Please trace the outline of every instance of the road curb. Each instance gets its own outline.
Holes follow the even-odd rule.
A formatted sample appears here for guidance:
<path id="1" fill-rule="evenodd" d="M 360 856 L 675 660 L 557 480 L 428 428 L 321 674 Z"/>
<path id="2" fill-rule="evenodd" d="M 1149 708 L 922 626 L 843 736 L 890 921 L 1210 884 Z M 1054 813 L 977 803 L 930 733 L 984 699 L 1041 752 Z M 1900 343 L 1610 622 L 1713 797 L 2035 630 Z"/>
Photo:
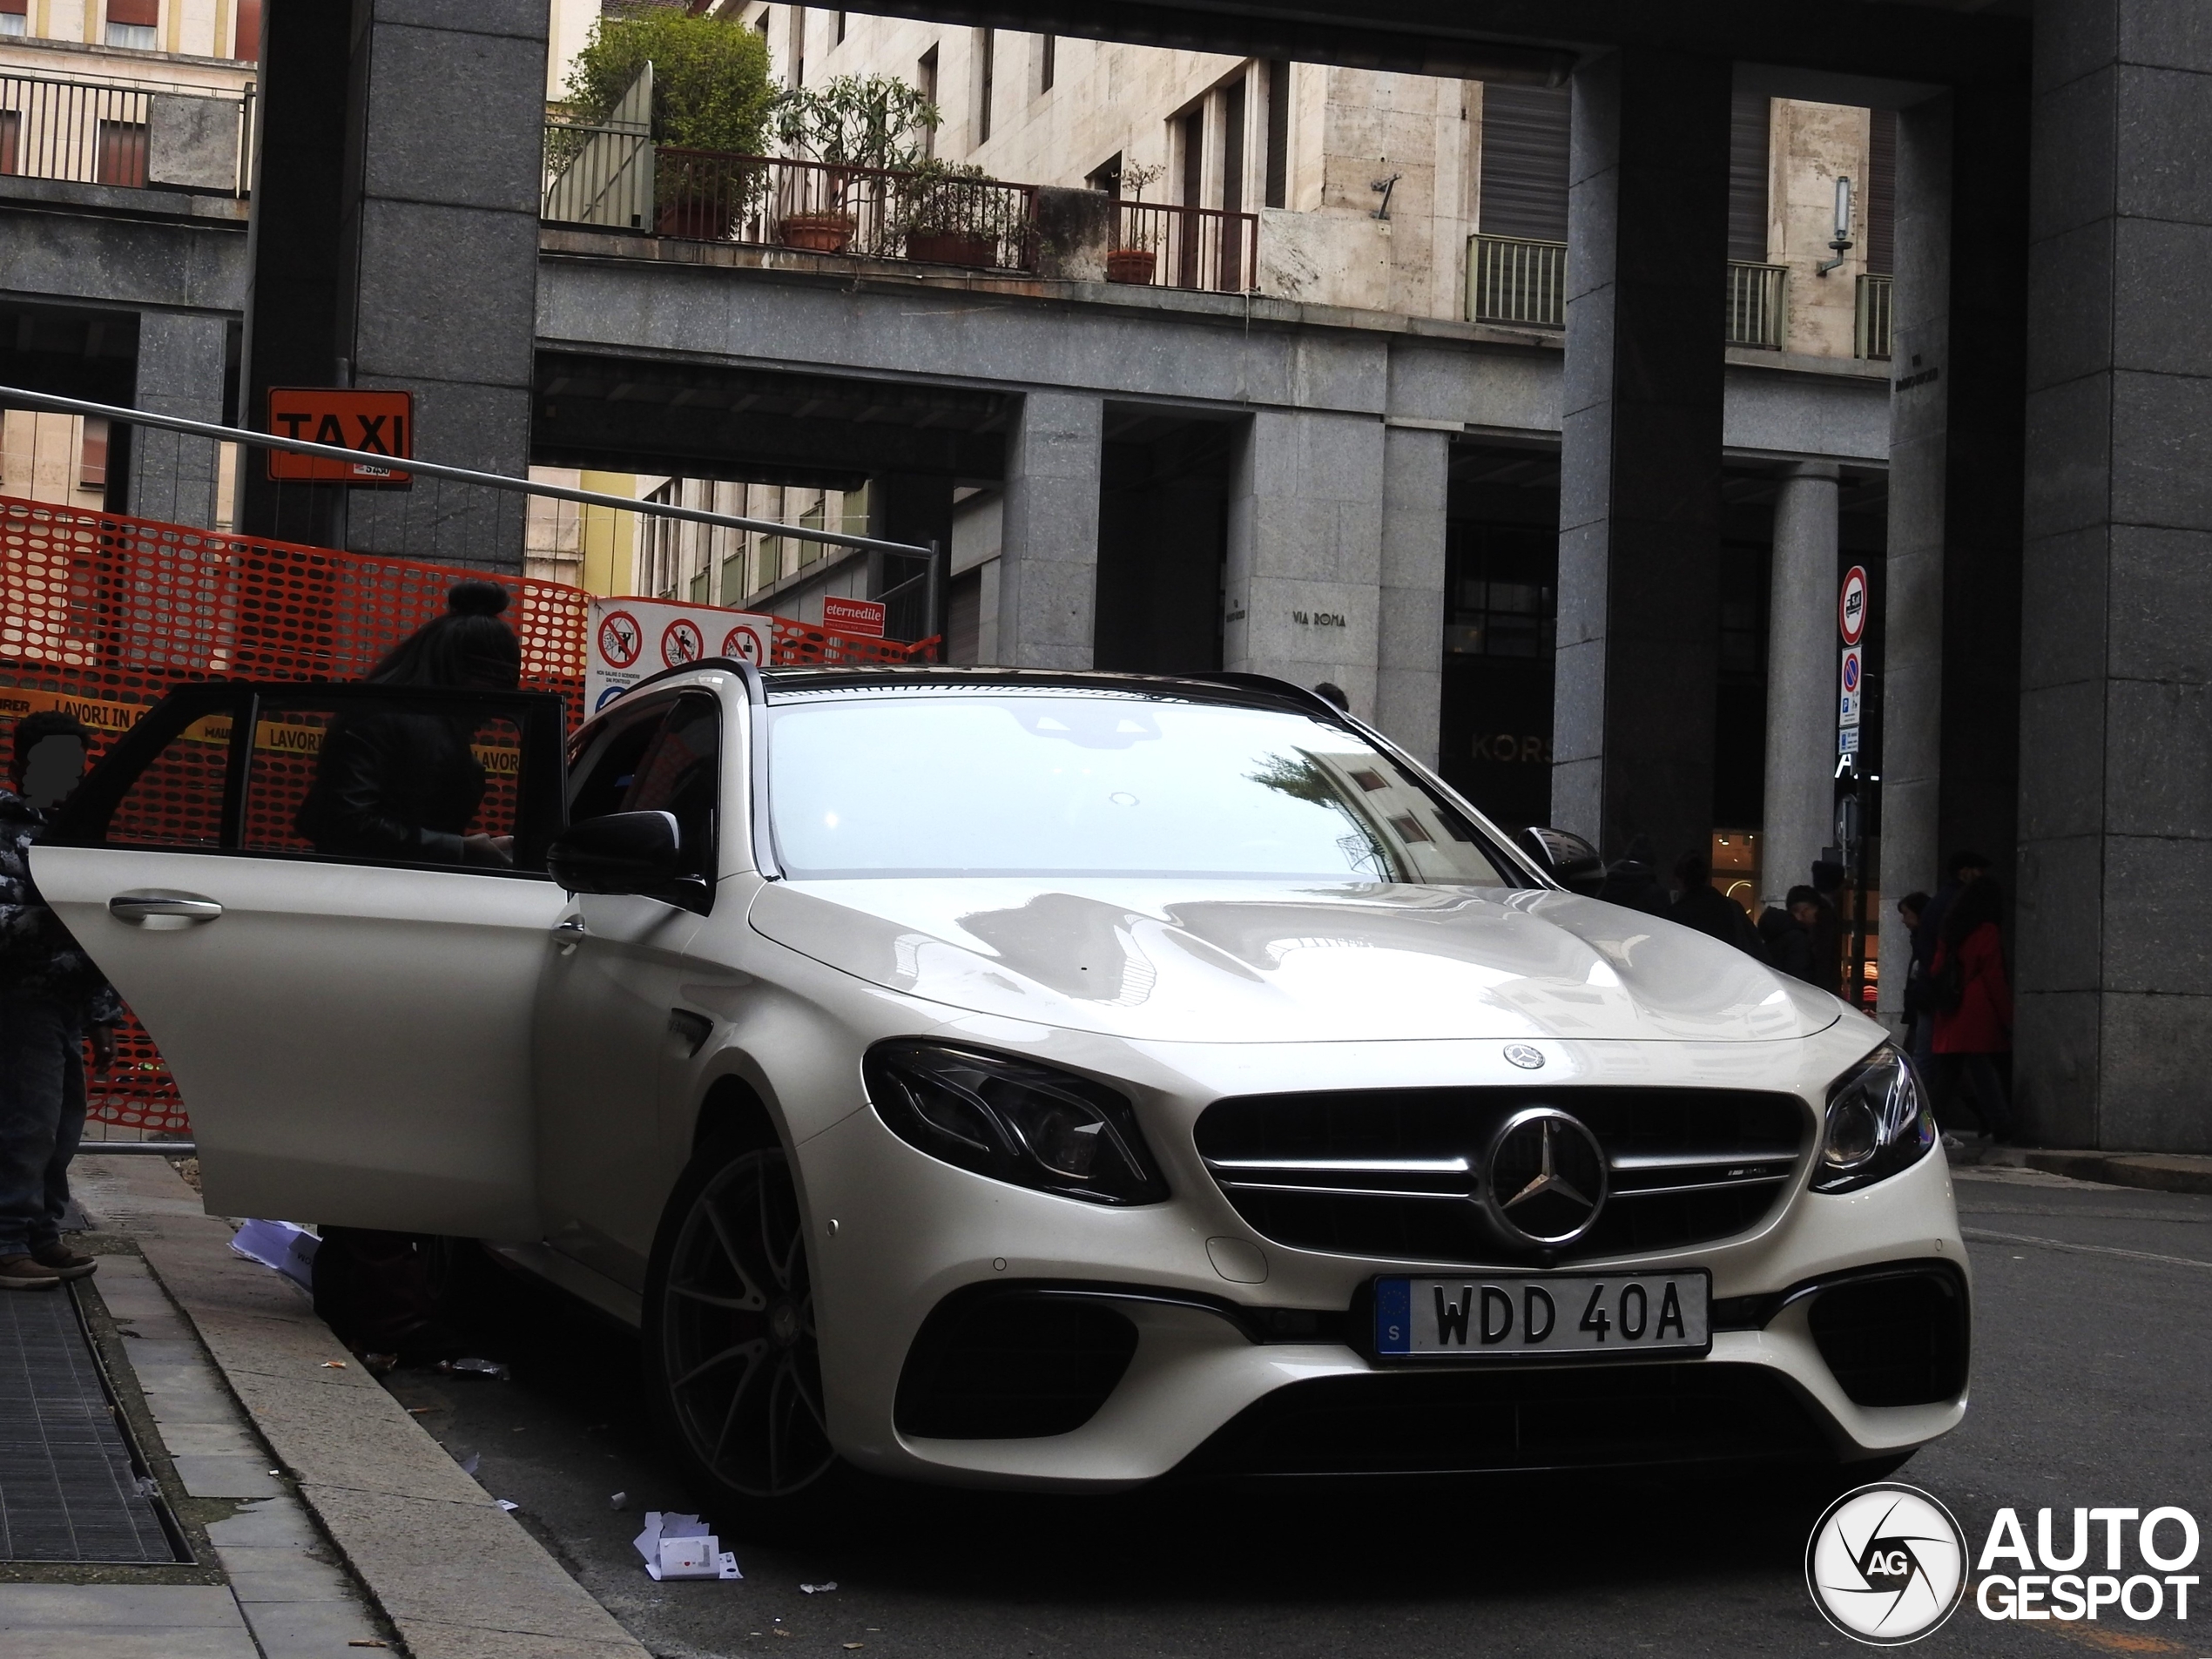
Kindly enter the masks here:
<path id="1" fill-rule="evenodd" d="M 226 1381 L 353 1571 L 416 1659 L 651 1659 L 650 1656 L 492 1496 L 459 1468 L 442 1447 L 344 1349 L 289 1280 L 231 1251 L 229 1223 L 200 1213 L 198 1197 L 165 1159 L 110 1160 L 102 1184 L 122 1197 L 110 1222 L 135 1238 L 148 1264 L 189 1319 Z"/>
<path id="2" fill-rule="evenodd" d="M 2028 1150 L 2021 1157 L 2025 1167 L 2074 1178 L 2146 1190 L 2181 1193 L 2212 1193 L 2212 1157 L 2178 1155 L 2073 1150 Z"/>

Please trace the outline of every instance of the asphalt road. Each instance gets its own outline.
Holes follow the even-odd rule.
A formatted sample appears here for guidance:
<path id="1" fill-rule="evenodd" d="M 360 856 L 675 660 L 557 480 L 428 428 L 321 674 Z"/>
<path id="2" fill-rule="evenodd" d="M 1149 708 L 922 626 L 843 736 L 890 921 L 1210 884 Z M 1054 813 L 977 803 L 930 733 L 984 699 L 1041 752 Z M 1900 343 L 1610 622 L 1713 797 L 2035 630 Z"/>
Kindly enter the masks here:
<path id="1" fill-rule="evenodd" d="M 1311 1496 L 1221 1487 L 1083 1502 L 926 1491 L 895 1494 L 854 1518 L 849 1539 L 803 1550 L 738 1545 L 745 1582 L 652 1583 L 631 1544 L 645 1508 L 698 1510 L 655 1449 L 635 1384 L 636 1340 L 554 1291 L 510 1284 L 475 1300 L 484 1347 L 515 1366 L 506 1385 L 403 1371 L 388 1381 L 458 1459 L 480 1455 L 479 1477 L 650 1649 L 670 1659 L 748 1651 L 979 1659 L 1091 1655 L 1174 1659 L 1223 1655 L 1757 1655 L 1857 1651 L 1813 1610 L 1802 1581 L 1803 1548 L 1821 1501 L 1809 1494 L 1568 1478 L 1423 1491 L 1352 1487 Z M 2087 1506 L 2180 1507 L 2212 1520 L 2212 1198 L 2107 1188 L 2021 1171 L 1960 1170 L 1958 1191 L 1978 1283 L 1974 1406 L 1961 1431 L 1921 1453 L 1896 1478 L 1928 1488 L 1954 1511 L 1978 1550 L 2000 1504 L 2021 1508 L 2032 1541 L 2037 1507 Z M 2212 1654 L 2212 1586 L 2188 1622 L 2128 1622 L 2107 1608 L 2098 1624 L 1990 1623 L 1968 1606 L 1914 1651 L 1929 1655 Z"/>

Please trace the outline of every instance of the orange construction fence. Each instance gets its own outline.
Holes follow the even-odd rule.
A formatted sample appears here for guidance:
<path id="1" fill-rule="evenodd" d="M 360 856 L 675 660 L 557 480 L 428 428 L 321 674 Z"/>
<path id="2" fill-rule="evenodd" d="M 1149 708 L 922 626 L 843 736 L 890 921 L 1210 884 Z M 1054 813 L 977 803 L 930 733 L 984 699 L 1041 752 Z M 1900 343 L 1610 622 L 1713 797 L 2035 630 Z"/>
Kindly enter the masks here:
<path id="1" fill-rule="evenodd" d="M 573 720 L 581 720 L 589 595 L 559 583 L 217 532 L 122 515 L 0 496 L 0 746 L 9 742 L 16 719 L 38 710 L 64 709 L 93 732 L 97 754 L 178 683 L 213 678 L 356 680 L 406 634 L 444 611 L 448 590 L 460 579 L 495 579 L 511 593 L 509 617 L 522 644 L 523 686 L 566 694 Z M 186 1111 L 151 1038 L 132 1021 L 124 1029 L 113 1074 L 91 1084 L 89 1116 L 106 1123 L 164 1135 L 189 1133 Z M 772 648 L 774 663 L 851 664 L 927 660 L 936 644 L 861 639 L 779 618 Z"/>

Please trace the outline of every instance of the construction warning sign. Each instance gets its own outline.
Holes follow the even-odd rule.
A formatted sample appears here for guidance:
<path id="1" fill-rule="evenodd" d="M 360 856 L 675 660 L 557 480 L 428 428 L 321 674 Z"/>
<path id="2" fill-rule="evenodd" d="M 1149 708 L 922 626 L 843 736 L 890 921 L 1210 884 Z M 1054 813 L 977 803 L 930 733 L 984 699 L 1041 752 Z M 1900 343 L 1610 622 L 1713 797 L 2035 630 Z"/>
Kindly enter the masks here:
<path id="1" fill-rule="evenodd" d="M 412 457 L 412 394 L 405 391 L 372 391 L 303 388 L 271 388 L 268 429 L 273 435 L 391 457 L 395 462 Z M 377 486 L 410 482 L 410 475 L 401 468 L 272 450 L 268 452 L 268 476 L 273 481 L 332 482 Z"/>
<path id="2" fill-rule="evenodd" d="M 770 661 L 774 640 L 773 619 L 766 616 L 726 609 L 630 597 L 590 599 L 587 641 L 586 710 L 594 712 L 650 675 L 718 656 L 765 665 Z"/>

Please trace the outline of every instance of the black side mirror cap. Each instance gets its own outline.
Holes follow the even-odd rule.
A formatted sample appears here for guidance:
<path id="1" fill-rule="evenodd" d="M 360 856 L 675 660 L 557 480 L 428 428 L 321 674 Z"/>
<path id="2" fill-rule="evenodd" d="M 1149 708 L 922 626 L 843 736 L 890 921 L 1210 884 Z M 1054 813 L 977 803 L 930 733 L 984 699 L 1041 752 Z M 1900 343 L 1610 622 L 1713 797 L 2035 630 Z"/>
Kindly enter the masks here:
<path id="1" fill-rule="evenodd" d="M 709 882 L 685 870 L 681 828 L 676 816 L 664 810 L 608 814 L 570 826 L 554 837 L 547 851 L 547 867 L 555 880 L 570 894 L 643 894 L 704 912 L 711 890 Z"/>
<path id="2" fill-rule="evenodd" d="M 1596 896 L 1605 883 L 1606 869 L 1595 848 L 1580 836 L 1557 828 L 1532 826 L 1522 829 L 1516 837 L 1523 850 L 1559 885 L 1584 896 Z"/>

